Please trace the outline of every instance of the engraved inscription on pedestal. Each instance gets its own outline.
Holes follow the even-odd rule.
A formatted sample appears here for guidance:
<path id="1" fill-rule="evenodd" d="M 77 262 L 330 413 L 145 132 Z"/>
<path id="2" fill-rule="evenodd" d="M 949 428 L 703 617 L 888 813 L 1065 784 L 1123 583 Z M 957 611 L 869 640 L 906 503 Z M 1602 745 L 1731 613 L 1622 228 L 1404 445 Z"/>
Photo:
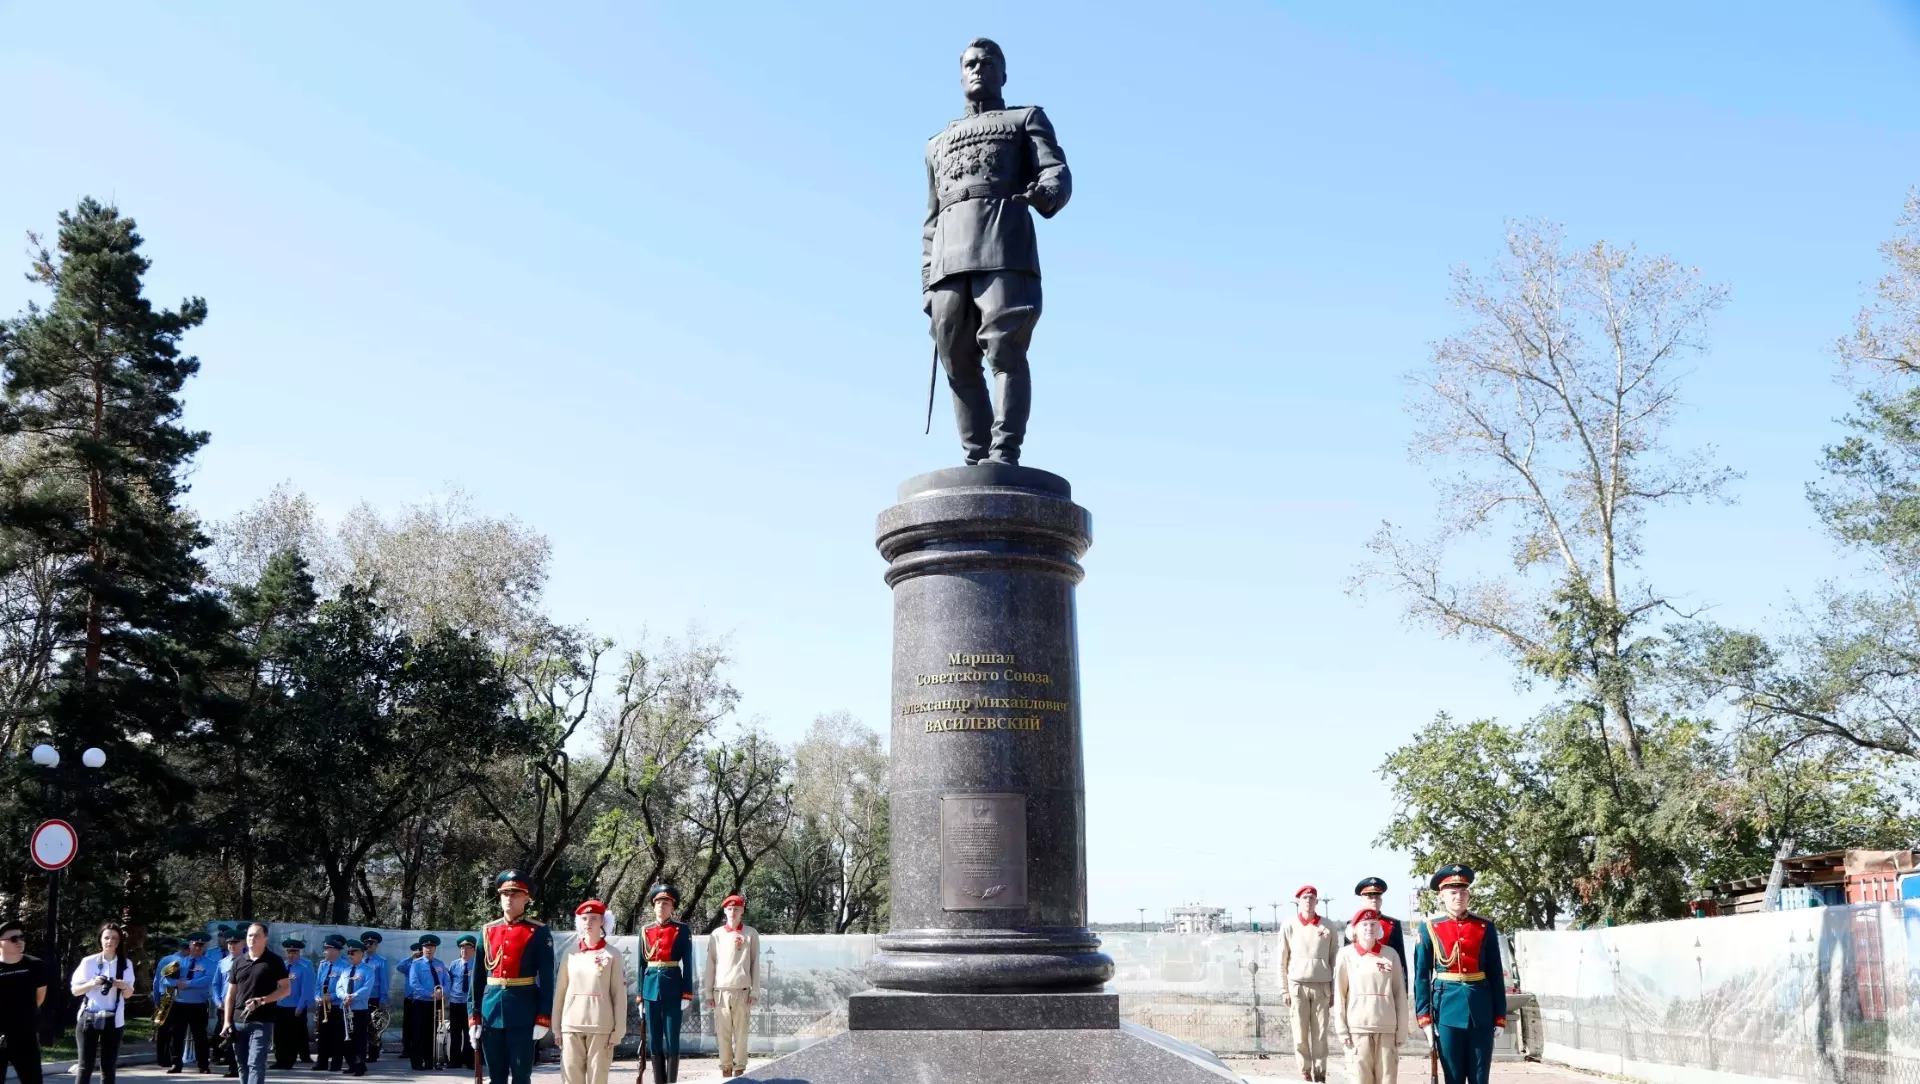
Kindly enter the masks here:
<path id="1" fill-rule="evenodd" d="M 943 910 L 978 910 L 1023 909 L 1027 906 L 1026 829 L 1026 796 L 1015 793 L 945 794 L 941 807 L 941 893 Z"/>

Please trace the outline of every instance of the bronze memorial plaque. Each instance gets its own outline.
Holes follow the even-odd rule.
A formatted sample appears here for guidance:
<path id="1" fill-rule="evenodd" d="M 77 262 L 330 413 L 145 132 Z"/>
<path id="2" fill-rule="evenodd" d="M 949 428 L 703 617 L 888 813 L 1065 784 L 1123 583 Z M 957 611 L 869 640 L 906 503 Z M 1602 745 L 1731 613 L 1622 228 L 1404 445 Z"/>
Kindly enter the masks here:
<path id="1" fill-rule="evenodd" d="M 941 884 L 943 910 L 1024 909 L 1027 905 L 1026 795 L 1011 793 L 946 794 L 942 799 L 941 830 Z"/>

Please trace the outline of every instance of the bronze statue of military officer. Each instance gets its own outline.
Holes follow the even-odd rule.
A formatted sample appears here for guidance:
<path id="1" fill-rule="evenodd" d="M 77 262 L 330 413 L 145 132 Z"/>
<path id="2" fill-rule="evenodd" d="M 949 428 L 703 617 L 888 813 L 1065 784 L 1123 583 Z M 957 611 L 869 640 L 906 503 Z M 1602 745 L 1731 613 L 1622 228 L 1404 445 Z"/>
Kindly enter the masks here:
<path id="1" fill-rule="evenodd" d="M 967 112 L 928 142 L 926 155 L 929 201 L 923 232 L 922 283 L 936 349 L 947 373 L 966 462 L 1017 464 L 1032 402 L 1027 348 L 1041 310 L 1041 280 L 1031 208 L 1049 219 L 1068 202 L 1072 177 L 1046 114 L 1037 106 L 1007 108 L 1001 96 L 1006 77 L 1005 55 L 995 42 L 981 37 L 969 43 L 960 60 Z M 994 372 L 998 394 L 989 394 L 982 362 Z"/>

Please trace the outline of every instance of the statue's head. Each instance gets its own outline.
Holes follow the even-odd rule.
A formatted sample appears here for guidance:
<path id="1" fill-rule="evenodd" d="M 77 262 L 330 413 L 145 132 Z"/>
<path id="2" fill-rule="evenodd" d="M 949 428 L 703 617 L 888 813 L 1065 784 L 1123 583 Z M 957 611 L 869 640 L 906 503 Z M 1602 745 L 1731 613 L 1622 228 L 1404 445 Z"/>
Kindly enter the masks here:
<path id="1" fill-rule="evenodd" d="M 967 100 L 973 102 L 990 102 L 1000 100 L 1006 79 L 1006 61 L 1001 47 L 991 39 L 982 37 L 972 40 L 964 50 L 961 59 L 963 92 Z"/>

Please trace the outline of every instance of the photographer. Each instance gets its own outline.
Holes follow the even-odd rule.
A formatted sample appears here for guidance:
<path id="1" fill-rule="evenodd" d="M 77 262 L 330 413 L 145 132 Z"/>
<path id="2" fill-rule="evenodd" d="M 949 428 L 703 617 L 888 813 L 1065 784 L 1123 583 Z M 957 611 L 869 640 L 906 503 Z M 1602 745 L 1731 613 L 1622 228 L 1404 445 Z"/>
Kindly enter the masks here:
<path id="1" fill-rule="evenodd" d="M 122 933 L 114 923 L 101 925 L 98 936 L 101 951 L 82 959 L 70 977 L 70 992 L 82 1000 L 75 1026 L 80 1065 L 78 1084 L 89 1084 L 97 1062 L 103 1084 L 115 1084 L 118 1054 L 125 1023 L 125 999 L 134 992 L 134 970 L 120 951 Z"/>
<path id="2" fill-rule="evenodd" d="M 269 1050 L 272 1040 L 277 1003 L 285 999 L 291 991 L 291 976 L 282 959 L 267 949 L 268 929 L 264 923 L 254 922 L 245 929 L 245 953 L 236 957 L 232 965 L 226 996 L 222 1005 L 222 1034 L 231 1040 L 234 1059 L 239 1063 L 241 1079 L 247 1084 L 265 1084 Z"/>

